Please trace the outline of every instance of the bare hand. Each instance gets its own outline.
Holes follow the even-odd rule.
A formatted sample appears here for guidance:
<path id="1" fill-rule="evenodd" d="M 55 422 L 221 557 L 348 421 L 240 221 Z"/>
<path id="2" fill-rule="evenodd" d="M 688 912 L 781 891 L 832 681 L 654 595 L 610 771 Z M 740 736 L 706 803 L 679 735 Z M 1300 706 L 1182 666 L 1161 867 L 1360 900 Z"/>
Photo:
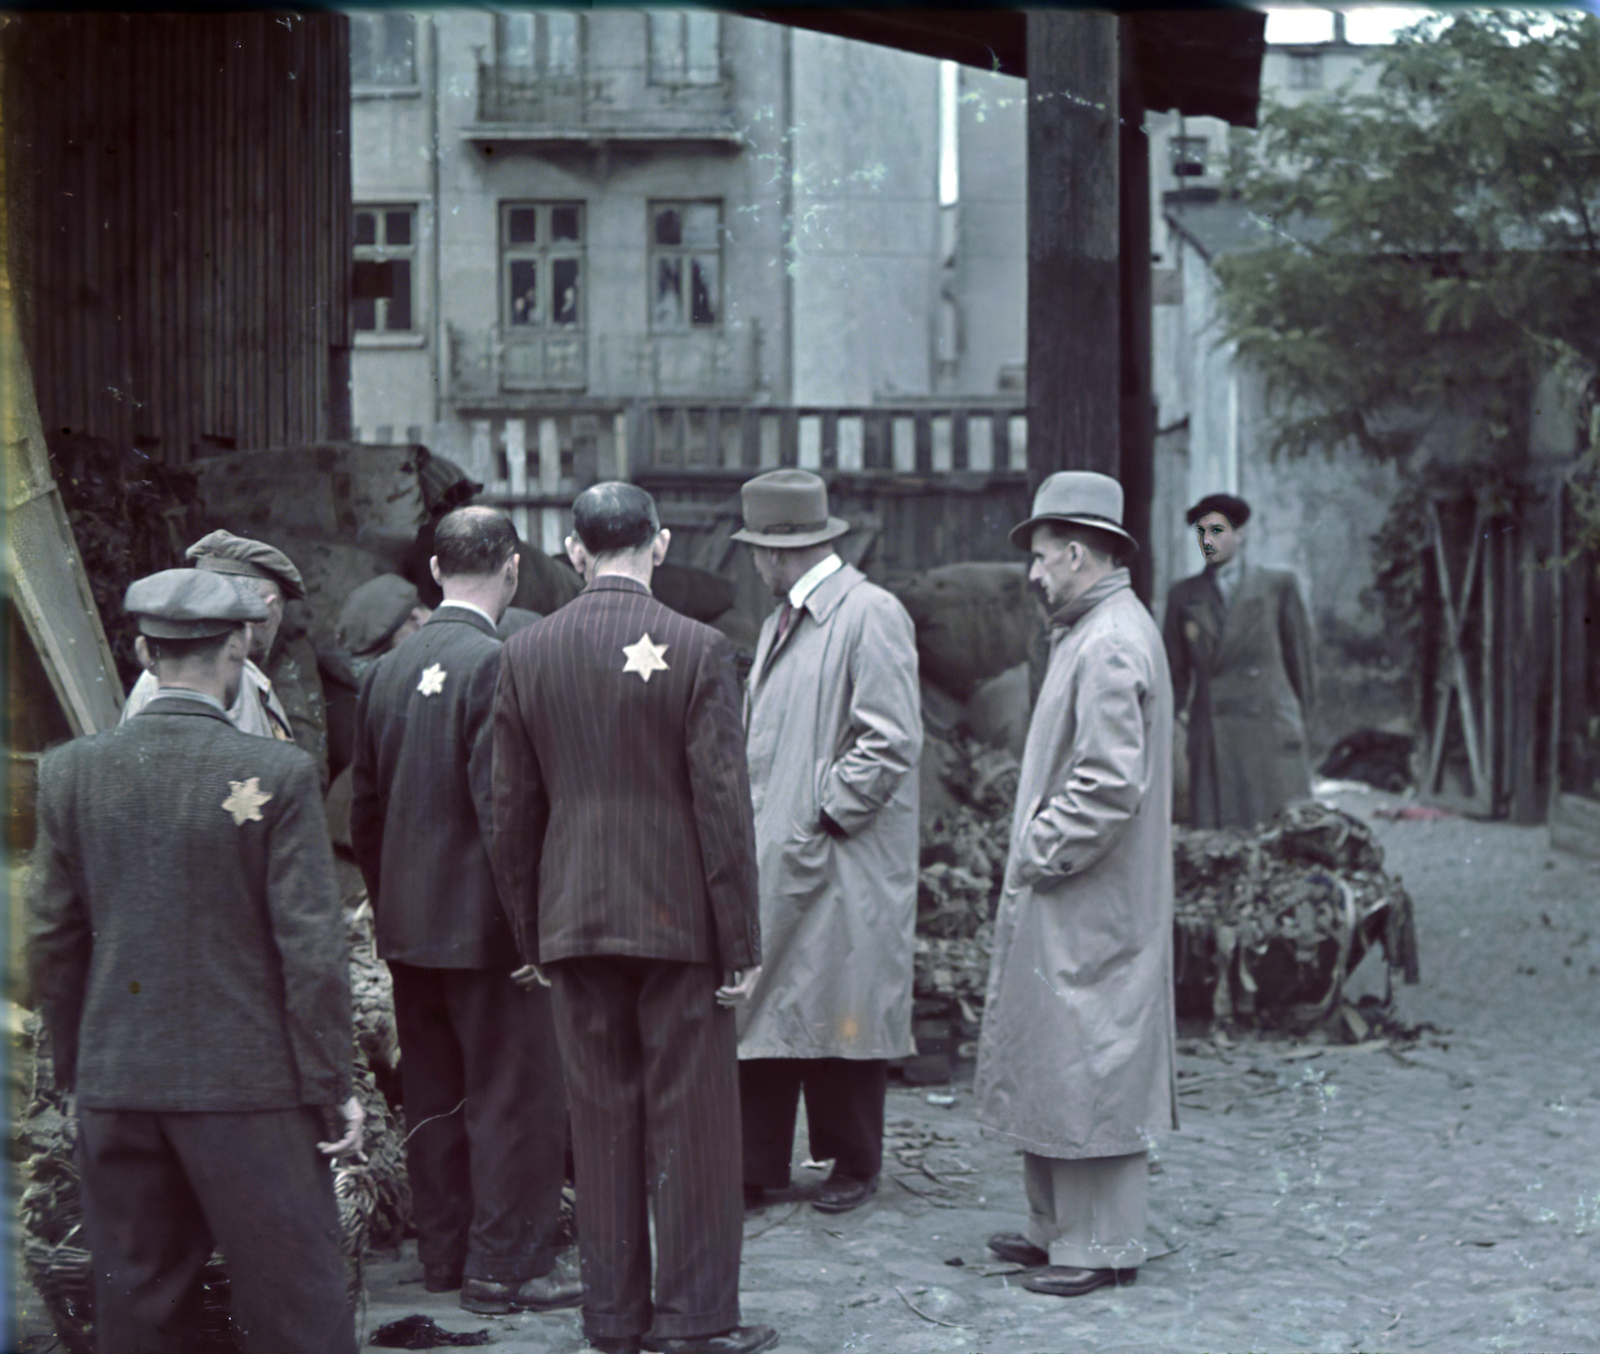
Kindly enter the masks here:
<path id="1" fill-rule="evenodd" d="M 511 973 L 512 980 L 523 990 L 531 990 L 536 986 L 547 988 L 551 986 L 550 982 L 538 965 L 534 964 L 526 964 Z"/>
<path id="2" fill-rule="evenodd" d="M 760 965 L 752 968 L 732 971 L 726 975 L 724 985 L 716 990 L 716 1000 L 718 1005 L 728 1007 L 741 1003 L 749 999 L 756 987 L 762 970 Z"/>
<path id="3" fill-rule="evenodd" d="M 336 1141 L 318 1142 L 318 1150 L 327 1155 L 332 1156 L 358 1151 L 361 1143 L 364 1112 L 357 1098 L 353 1094 L 336 1113 L 342 1115 L 345 1131 L 344 1136 Z M 333 1113 L 329 1113 L 328 1118 L 333 1119 Z"/>

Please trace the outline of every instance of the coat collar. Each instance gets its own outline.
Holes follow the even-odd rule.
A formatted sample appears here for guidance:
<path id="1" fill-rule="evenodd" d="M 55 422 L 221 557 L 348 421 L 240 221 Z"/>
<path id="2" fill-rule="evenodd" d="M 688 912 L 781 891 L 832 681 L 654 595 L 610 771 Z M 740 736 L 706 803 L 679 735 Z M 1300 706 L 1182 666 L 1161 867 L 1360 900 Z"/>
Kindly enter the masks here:
<path id="1" fill-rule="evenodd" d="M 807 596 L 803 606 L 819 624 L 824 622 L 852 588 L 865 579 L 864 574 L 848 563 L 843 563 L 841 567 L 817 584 Z"/>
<path id="2" fill-rule="evenodd" d="M 135 720 L 148 714 L 173 715 L 196 715 L 214 718 L 233 728 L 228 714 L 209 703 L 178 696 L 163 696 L 159 694 L 134 716 Z"/>
<path id="3" fill-rule="evenodd" d="M 646 585 L 636 580 L 621 574 L 603 574 L 595 577 L 586 585 L 585 592 L 620 591 L 634 592 L 653 597 L 652 590 Z"/>
<path id="4" fill-rule="evenodd" d="M 492 623 L 476 609 L 458 605 L 449 605 L 441 604 L 430 616 L 425 626 L 449 623 L 465 623 L 491 637 L 496 637 L 496 632 Z"/>
<path id="5" fill-rule="evenodd" d="M 1076 622 L 1106 599 L 1118 592 L 1131 587 L 1131 576 L 1127 567 L 1119 567 L 1112 570 L 1072 601 L 1065 604 L 1051 615 L 1051 626 L 1066 629 L 1072 627 Z"/>

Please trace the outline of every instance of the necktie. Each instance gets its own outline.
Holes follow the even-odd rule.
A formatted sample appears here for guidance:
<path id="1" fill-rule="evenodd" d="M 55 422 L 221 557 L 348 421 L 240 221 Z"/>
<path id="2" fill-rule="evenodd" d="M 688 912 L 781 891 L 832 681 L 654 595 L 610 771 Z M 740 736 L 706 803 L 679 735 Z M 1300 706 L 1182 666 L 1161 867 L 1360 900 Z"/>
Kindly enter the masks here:
<path id="1" fill-rule="evenodd" d="M 793 623 L 795 609 L 789 600 L 785 599 L 780 610 L 775 647 L 783 642 Z"/>

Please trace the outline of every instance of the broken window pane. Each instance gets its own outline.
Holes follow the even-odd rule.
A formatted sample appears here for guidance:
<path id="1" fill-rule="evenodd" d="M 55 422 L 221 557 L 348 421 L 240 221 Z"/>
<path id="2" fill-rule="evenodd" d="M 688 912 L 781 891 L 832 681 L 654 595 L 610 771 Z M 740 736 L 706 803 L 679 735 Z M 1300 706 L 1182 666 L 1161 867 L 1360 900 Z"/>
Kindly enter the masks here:
<path id="1" fill-rule="evenodd" d="M 697 256 L 692 261 L 692 307 L 691 324 L 696 325 L 715 325 L 717 318 L 716 310 L 718 294 L 718 260 L 711 256 Z"/>
<path id="2" fill-rule="evenodd" d="M 675 257 L 660 257 L 657 261 L 654 301 L 652 309 L 652 327 L 668 329 L 679 328 L 682 322 L 681 261 Z"/>
<path id="3" fill-rule="evenodd" d="M 581 227 L 579 206 L 569 204 L 553 206 L 551 213 L 551 234 L 555 241 L 577 241 L 581 239 Z"/>

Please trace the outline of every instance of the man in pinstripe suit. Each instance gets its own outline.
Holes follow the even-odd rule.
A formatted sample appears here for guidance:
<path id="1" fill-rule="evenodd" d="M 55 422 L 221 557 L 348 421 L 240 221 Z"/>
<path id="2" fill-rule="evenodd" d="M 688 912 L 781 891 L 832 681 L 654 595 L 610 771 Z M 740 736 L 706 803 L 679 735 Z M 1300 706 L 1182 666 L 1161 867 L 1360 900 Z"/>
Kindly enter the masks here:
<path id="1" fill-rule="evenodd" d="M 567 553 L 588 586 L 579 597 L 506 642 L 496 698 L 493 859 L 524 958 L 550 981 L 572 1115 L 586 1332 L 596 1350 L 677 1354 L 753 1354 L 777 1342 L 771 1327 L 739 1325 L 738 1284 L 743 1214 L 734 1003 L 752 988 L 760 957 L 754 833 L 736 673 L 731 649 L 719 633 L 672 611 L 651 597 L 649 582 L 670 544 L 649 494 L 632 485 L 605 482 L 579 495 Z M 652 1301 L 649 1218 L 653 1209 L 657 1247 Z"/>

